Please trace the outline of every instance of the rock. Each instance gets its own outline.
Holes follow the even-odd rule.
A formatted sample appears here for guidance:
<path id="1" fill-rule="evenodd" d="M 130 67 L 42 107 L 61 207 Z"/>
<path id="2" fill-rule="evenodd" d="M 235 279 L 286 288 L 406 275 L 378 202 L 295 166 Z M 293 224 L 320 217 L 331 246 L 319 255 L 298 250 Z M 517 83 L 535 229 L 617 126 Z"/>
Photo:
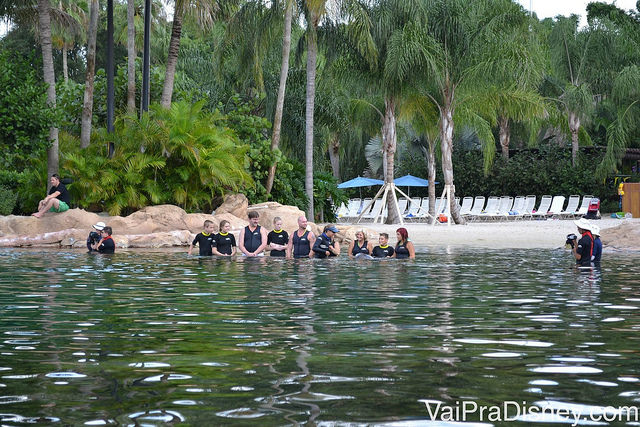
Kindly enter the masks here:
<path id="1" fill-rule="evenodd" d="M 4 237 L 19 236 L 31 236 L 68 229 L 85 229 L 87 234 L 94 223 L 105 220 L 96 214 L 79 209 L 71 209 L 62 213 L 45 213 L 42 218 L 37 218 L 30 216 L 0 216 L 0 229 L 4 233 Z"/>
<path id="2" fill-rule="evenodd" d="M 244 194 L 230 194 L 225 197 L 223 204 L 215 210 L 215 215 L 219 215 L 225 213 L 227 213 L 239 218 L 243 219 L 247 219 L 248 200 Z"/>
<path id="3" fill-rule="evenodd" d="M 615 227 L 601 230 L 601 239 L 604 246 L 617 249 L 632 250 L 640 250 L 640 224 L 636 222 L 625 222 Z"/>
<path id="4" fill-rule="evenodd" d="M 283 229 L 291 234 L 294 231 L 298 229 L 297 219 L 305 213 L 295 206 L 282 205 L 276 202 L 266 202 L 261 204 L 251 205 L 246 212 L 255 211 L 260 214 L 259 222 L 261 226 L 265 227 L 268 231 L 273 230 L 273 219 L 276 217 L 280 217 L 283 222 Z M 309 222 L 311 228 L 314 233 L 318 230 L 314 223 Z"/>
<path id="5" fill-rule="evenodd" d="M 116 247 L 127 248 L 163 248 L 177 246 L 184 246 L 190 244 L 194 236 L 194 235 L 187 230 L 173 230 L 175 231 L 161 232 L 150 234 L 143 234 L 118 236 L 114 239 L 116 242 Z"/>
<path id="6" fill-rule="evenodd" d="M 205 220 L 210 220 L 214 222 L 215 226 L 215 232 L 218 233 L 218 222 L 215 217 L 208 214 L 192 213 L 194 214 L 186 214 L 184 219 L 187 229 L 192 233 L 196 234 L 202 231 L 204 227 Z"/>

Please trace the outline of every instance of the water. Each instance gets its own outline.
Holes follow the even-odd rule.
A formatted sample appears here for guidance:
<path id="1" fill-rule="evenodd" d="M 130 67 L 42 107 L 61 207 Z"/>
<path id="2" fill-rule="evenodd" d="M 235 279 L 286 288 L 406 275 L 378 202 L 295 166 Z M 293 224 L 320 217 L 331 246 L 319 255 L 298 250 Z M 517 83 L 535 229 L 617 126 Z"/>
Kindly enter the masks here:
<path id="1" fill-rule="evenodd" d="M 502 405 L 517 401 L 524 409 L 519 418 L 514 405 L 504 412 L 520 421 L 508 425 L 574 423 L 566 411 L 600 414 L 599 421 L 583 416 L 578 425 L 623 425 L 627 422 L 603 422 L 604 416 L 616 417 L 613 407 L 640 405 L 640 323 L 639 256 L 608 254 L 601 271 L 575 271 L 568 253 L 561 251 L 443 251 L 420 255 L 416 261 L 367 261 L 337 260 L 293 261 L 265 259 L 221 260 L 190 258 L 181 253 L 123 252 L 111 257 L 74 252 L 0 250 L 0 419 L 4 425 L 42 424 L 75 425 L 160 425 L 183 422 L 189 425 L 337 425 L 376 424 L 399 425 L 503 425 L 477 412 L 465 415 L 466 424 L 429 422 L 438 402 L 449 407 Z M 546 418 L 536 418 L 524 411 L 528 406 L 547 409 Z"/>

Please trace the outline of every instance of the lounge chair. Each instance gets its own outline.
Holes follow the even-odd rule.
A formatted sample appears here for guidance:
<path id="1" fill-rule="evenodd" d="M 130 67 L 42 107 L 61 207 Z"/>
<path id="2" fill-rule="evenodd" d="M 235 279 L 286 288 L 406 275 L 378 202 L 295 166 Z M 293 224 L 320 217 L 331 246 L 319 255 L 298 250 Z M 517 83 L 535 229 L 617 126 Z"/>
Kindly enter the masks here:
<path id="1" fill-rule="evenodd" d="M 382 217 L 382 222 L 384 222 L 384 217 L 382 214 L 382 210 L 383 202 L 382 198 L 375 199 L 375 201 L 373 206 L 369 212 L 364 214 L 361 219 L 373 222 L 378 218 Z"/>
<path id="2" fill-rule="evenodd" d="M 484 210 L 479 214 L 477 216 L 478 219 L 489 219 L 493 217 L 497 214 L 500 202 L 500 198 L 496 196 L 490 196 L 488 200 L 487 199 L 487 204 Z"/>
<path id="3" fill-rule="evenodd" d="M 403 197 L 398 200 L 398 204 L 399 214 L 400 216 L 404 216 L 404 214 L 407 209 L 408 203 L 408 199 L 407 199 Z"/>
<path id="4" fill-rule="evenodd" d="M 464 216 L 469 215 L 473 206 L 473 200 L 475 200 L 471 197 L 464 197 L 462 201 L 462 204 L 460 208 L 460 215 Z"/>
<path id="5" fill-rule="evenodd" d="M 552 196 L 548 195 L 543 195 L 538 208 L 536 211 L 532 213 L 531 217 L 534 218 L 546 218 L 548 212 L 550 208 L 552 201 Z"/>
<path id="6" fill-rule="evenodd" d="M 345 203 L 342 203 L 334 213 L 336 217 L 336 218 L 340 219 L 344 217 L 345 217 L 348 212 L 348 208 L 346 204 L 345 206 Z"/>
<path id="7" fill-rule="evenodd" d="M 558 217 L 559 217 L 563 209 L 564 204 L 565 200 L 565 196 L 554 196 L 551 205 L 549 209 L 548 214 L 551 218 Z"/>
<path id="8" fill-rule="evenodd" d="M 580 196 L 578 195 L 570 195 L 567 204 L 567 206 L 559 215 L 564 218 L 569 218 L 574 217 L 577 210 L 578 210 L 578 206 L 580 201 Z"/>
<path id="9" fill-rule="evenodd" d="M 348 221 L 357 218 L 359 212 L 362 207 L 362 200 L 358 198 L 350 199 L 347 205 L 347 212 L 343 216 L 338 218 L 344 221 Z"/>
<path id="10" fill-rule="evenodd" d="M 482 211 L 484 208 L 485 201 L 485 197 L 483 196 L 476 196 L 474 200 L 474 202 L 473 207 L 472 207 L 470 212 L 466 216 L 471 220 L 475 219 Z"/>
<path id="11" fill-rule="evenodd" d="M 587 214 L 588 212 L 588 208 L 591 201 L 591 199 L 595 196 L 589 195 L 584 195 L 580 207 L 575 213 L 574 217 L 580 217 Z"/>
<path id="12" fill-rule="evenodd" d="M 427 197 L 422 198 L 422 199 L 420 207 L 415 217 L 416 221 L 423 221 L 427 218 L 429 217 L 429 198 Z"/>
<path id="13" fill-rule="evenodd" d="M 499 203 L 497 212 L 493 218 L 498 220 L 503 219 L 507 219 L 510 211 L 511 211 L 514 204 L 514 199 L 510 196 L 502 196 Z"/>
<path id="14" fill-rule="evenodd" d="M 513 205 L 511 209 L 508 213 L 508 218 L 513 218 L 515 219 L 520 213 L 524 212 L 526 202 L 526 198 L 523 196 L 516 196 Z"/>
<path id="15" fill-rule="evenodd" d="M 405 219 L 411 220 L 411 219 L 415 218 L 418 213 L 420 209 L 421 202 L 421 198 L 417 197 L 415 198 L 411 198 L 409 207 L 408 212 L 404 215 Z"/>

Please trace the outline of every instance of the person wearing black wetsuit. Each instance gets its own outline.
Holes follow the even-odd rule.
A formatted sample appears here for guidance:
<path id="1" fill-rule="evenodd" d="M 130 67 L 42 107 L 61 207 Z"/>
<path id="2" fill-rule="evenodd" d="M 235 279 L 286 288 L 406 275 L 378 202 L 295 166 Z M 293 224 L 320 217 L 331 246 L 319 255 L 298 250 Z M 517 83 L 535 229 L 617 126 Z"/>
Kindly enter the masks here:
<path id="1" fill-rule="evenodd" d="M 388 233 L 380 233 L 379 240 L 380 245 L 374 247 L 373 250 L 372 256 L 376 258 L 384 258 L 393 257 L 394 253 L 394 248 L 388 245 Z"/>
<path id="2" fill-rule="evenodd" d="M 591 225 L 587 219 L 582 218 L 574 222 L 578 228 L 578 233 L 582 236 L 577 243 L 573 246 L 572 251 L 578 267 L 590 267 L 593 251 L 593 237 L 591 233 Z"/>
<path id="3" fill-rule="evenodd" d="M 334 235 L 340 231 L 335 226 L 331 225 L 326 225 L 324 229 L 323 233 L 317 238 L 314 244 L 312 249 L 315 257 L 319 258 L 334 257 L 340 255 L 340 247 L 333 239 Z"/>
<path id="4" fill-rule="evenodd" d="M 355 233 L 355 238 L 350 244 L 348 252 L 348 256 L 352 258 L 359 254 L 366 255 L 371 255 L 372 250 L 372 246 L 367 240 L 364 231 L 360 230 Z"/>
<path id="5" fill-rule="evenodd" d="M 229 232 L 231 228 L 230 222 L 226 220 L 222 220 L 219 225 L 220 229 L 219 233 L 215 235 L 216 246 L 212 248 L 213 254 L 220 256 L 231 256 L 235 255 L 236 249 L 236 243 L 235 236 Z"/>
<path id="6" fill-rule="evenodd" d="M 255 211 L 248 212 L 249 221 L 249 225 L 242 230 L 239 237 L 239 247 L 243 255 L 251 257 L 260 256 L 264 256 L 263 252 L 267 245 L 267 233 L 259 224 L 259 214 Z"/>
<path id="7" fill-rule="evenodd" d="M 395 257 L 399 259 L 408 259 L 406 258 L 415 259 L 415 249 L 413 244 L 408 238 L 408 231 L 403 227 L 398 228 L 396 232 L 397 242 L 395 249 Z"/>
<path id="8" fill-rule="evenodd" d="M 115 243 L 112 237 L 112 228 L 109 226 L 105 226 L 101 233 L 103 238 L 98 242 L 97 247 L 97 251 L 102 254 L 113 254 L 115 251 Z"/>
<path id="9" fill-rule="evenodd" d="M 199 248 L 199 256 L 213 256 L 212 249 L 216 245 L 214 231 L 214 223 L 210 220 L 205 220 L 203 227 L 203 231 L 197 234 L 189 247 L 188 254 L 191 255 L 193 248 L 197 244 Z"/>
<path id="10" fill-rule="evenodd" d="M 279 217 L 275 217 L 273 221 L 274 226 L 274 230 L 268 233 L 267 238 L 267 242 L 271 257 L 285 257 L 289 239 L 288 233 L 282 229 L 282 219 Z"/>
<path id="11" fill-rule="evenodd" d="M 288 244 L 287 255 L 290 258 L 312 258 L 314 253 L 311 249 L 315 243 L 316 237 L 312 232 L 306 229 L 308 222 L 304 215 L 298 218 L 299 229 L 293 232 Z"/>

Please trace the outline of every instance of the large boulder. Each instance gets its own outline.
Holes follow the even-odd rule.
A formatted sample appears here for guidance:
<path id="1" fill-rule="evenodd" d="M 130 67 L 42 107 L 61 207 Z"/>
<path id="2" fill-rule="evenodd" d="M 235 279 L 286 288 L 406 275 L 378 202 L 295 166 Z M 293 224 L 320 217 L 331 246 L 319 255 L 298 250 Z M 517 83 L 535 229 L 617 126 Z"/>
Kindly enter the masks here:
<path id="1" fill-rule="evenodd" d="M 273 230 L 273 219 L 276 217 L 280 217 L 283 222 L 283 229 L 289 233 L 291 233 L 298 229 L 297 219 L 305 213 L 295 206 L 282 205 L 276 202 L 266 202 L 250 206 L 247 211 L 254 211 L 258 212 L 260 216 L 259 221 L 260 225 L 269 230 Z M 316 232 L 315 224 L 308 222 L 314 232 Z"/>
<path id="2" fill-rule="evenodd" d="M 247 215 L 248 204 L 248 200 L 244 194 L 230 194 L 225 197 L 223 204 L 214 211 L 215 215 L 219 215 L 225 213 L 227 213 L 239 218 L 246 219 Z"/>
<path id="3" fill-rule="evenodd" d="M 172 205 L 160 205 L 146 207 L 126 217 L 111 217 L 103 221 L 113 228 L 114 234 L 146 234 L 177 230 L 184 230 L 189 229 L 185 220 L 186 212 L 179 207 Z"/>
<path id="4" fill-rule="evenodd" d="M 617 249 L 630 250 L 640 250 L 640 223 L 636 222 L 625 222 L 615 227 L 602 230 L 601 235 L 601 240 L 605 246 Z"/>
<path id="5" fill-rule="evenodd" d="M 31 216 L 0 216 L 0 230 L 2 233 L 2 237 L 33 235 L 59 231 L 67 229 L 87 229 L 87 234 L 92 224 L 105 219 L 94 213 L 88 212 L 81 209 L 71 209 L 62 213 L 45 213 L 42 218 L 38 218 Z"/>

